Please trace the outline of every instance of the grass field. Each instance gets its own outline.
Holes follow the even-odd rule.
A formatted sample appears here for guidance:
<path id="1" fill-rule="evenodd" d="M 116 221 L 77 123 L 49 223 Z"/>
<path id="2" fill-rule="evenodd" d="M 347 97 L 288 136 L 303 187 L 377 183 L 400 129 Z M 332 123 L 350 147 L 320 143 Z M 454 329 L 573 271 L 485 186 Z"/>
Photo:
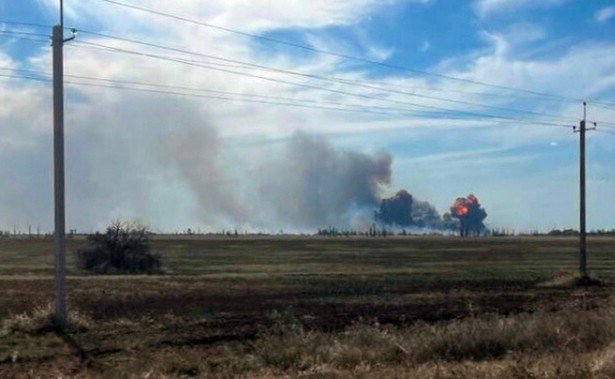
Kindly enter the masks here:
<path id="1" fill-rule="evenodd" d="M 152 249 L 163 257 L 165 276 L 88 276 L 73 267 L 73 253 L 85 241 L 69 240 L 68 302 L 77 327 L 64 335 L 45 328 L 48 302 L 53 296 L 53 242 L 42 240 L 0 240 L 0 319 L 4 320 L 0 346 L 0 377 L 276 377 L 521 377 L 615 377 L 615 317 L 612 313 L 615 238 L 590 238 L 588 266 L 592 275 L 604 280 L 605 286 L 580 289 L 569 284 L 577 266 L 575 238 L 521 238 L 461 239 L 442 237 L 350 238 L 282 237 L 167 237 L 153 239 Z"/>

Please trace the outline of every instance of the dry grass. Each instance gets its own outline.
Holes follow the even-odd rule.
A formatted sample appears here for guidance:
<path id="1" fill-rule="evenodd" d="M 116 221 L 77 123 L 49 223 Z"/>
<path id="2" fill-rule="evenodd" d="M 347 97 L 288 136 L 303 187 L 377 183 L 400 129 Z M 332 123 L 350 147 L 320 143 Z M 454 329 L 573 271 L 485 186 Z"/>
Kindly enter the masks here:
<path id="1" fill-rule="evenodd" d="M 557 273 L 553 278 L 538 284 L 537 286 L 541 288 L 572 288 L 577 287 L 600 286 L 604 285 L 603 282 L 595 278 L 586 277 L 584 278 L 580 277 L 577 273 L 573 272 L 561 271 Z"/>
<path id="2" fill-rule="evenodd" d="M 267 314 L 268 327 L 262 327 L 254 340 L 227 341 L 209 345 L 182 345 L 144 348 L 136 340 L 113 355 L 90 356 L 87 364 L 70 361 L 71 354 L 52 356 L 46 366 L 53 367 L 54 376 L 66 376 L 67 361 L 71 369 L 70 376 L 136 378 L 180 378 L 195 377 L 218 378 L 351 378 L 494 378 L 511 379 L 540 378 L 615 378 L 615 311 L 611 304 L 597 309 L 568 308 L 555 312 L 536 312 L 508 316 L 494 315 L 481 315 L 437 323 L 418 322 L 404 326 L 381 325 L 377 320 L 360 321 L 340 332 L 306 331 L 290 309 Z M 77 313 L 70 317 L 74 330 L 92 328 L 83 334 L 85 340 L 89 333 L 102 333 L 109 337 L 137 330 L 165 330 L 174 325 L 181 325 L 183 320 L 169 315 L 156 319 L 100 321 L 97 325 Z M 10 317 L 3 322 L 3 333 L 13 333 L 14 338 L 24 333 L 33 337 L 49 328 L 53 308 L 48 305 L 29 313 Z M 45 377 L 38 363 L 27 364 L 27 360 L 19 366 L 19 372 L 7 371 L 10 377 Z M 99 346 L 93 346 L 86 351 L 105 351 Z M 31 370 L 29 376 L 19 374 Z M 20 357 L 12 360 L 18 365 Z M 4 374 L 0 365 L 0 377 Z"/>
<path id="3" fill-rule="evenodd" d="M 196 377 L 219 378 L 365 378 L 490 378 L 513 379 L 546 378 L 615 378 L 615 313 L 609 311 L 577 311 L 567 310 L 554 313 L 526 314 L 506 317 L 498 316 L 477 317 L 434 324 L 417 323 L 406 327 L 383 326 L 374 321 L 358 323 L 342 332 L 330 333 L 301 330 L 290 316 L 281 312 L 269 331 L 263 329 L 258 339 L 252 342 L 223 344 L 207 350 L 191 349 L 177 349 L 152 352 L 134 358 L 129 367 L 124 367 L 125 377 L 138 378 L 146 377 L 163 378 Z"/>
<path id="4" fill-rule="evenodd" d="M 507 317 L 497 316 L 465 319 L 431 325 L 422 323 L 403 328 L 387 326 L 358 324 L 341 333 L 329 334 L 318 332 L 307 332 L 279 334 L 277 327 L 275 333 L 264 336 L 253 344 L 253 353 L 264 366 L 283 370 L 308 371 L 318 367 L 327 367 L 335 369 L 352 369 L 362 366 L 378 367 L 384 365 L 394 365 L 411 366 L 436 362 L 472 362 L 494 361 L 517 355 L 541 355 L 559 352 L 586 353 L 603 349 L 611 352 L 615 338 L 615 315 L 609 311 L 566 311 L 568 312 L 526 314 Z M 614 353 L 605 355 L 601 360 L 606 362 L 615 357 Z M 611 367 L 605 363 L 601 363 L 600 368 Z"/>
<path id="5" fill-rule="evenodd" d="M 358 239 L 241 239 L 172 239 L 154 241 L 155 251 L 162 254 L 172 274 L 161 277 L 123 277 L 69 276 L 66 284 L 72 311 L 69 334 L 52 333 L 51 305 L 34 307 L 53 297 L 51 248 L 44 242 L 0 241 L 0 274 L 20 275 L 0 279 L 0 377 L 165 378 L 500 378 L 615 378 L 615 313 L 607 297 L 614 295 L 613 286 L 578 288 L 573 273 L 576 267 L 576 239 L 480 239 L 464 241 L 432 238 Z M 608 281 L 613 278 L 613 239 L 595 240 L 589 262 L 592 273 Z M 72 241 L 71 250 L 79 247 L 78 241 Z M 45 261 L 44 270 L 34 267 Z"/>
<path id="6" fill-rule="evenodd" d="M 3 320 L 0 331 L 0 335 L 6 335 L 12 333 L 22 333 L 34 335 L 56 330 L 57 326 L 53 316 L 55 311 L 53 303 L 48 303 L 44 305 L 35 307 L 31 312 L 26 312 L 10 316 Z M 92 320 L 88 317 L 72 309 L 67 316 L 67 323 L 65 330 L 72 332 L 80 332 L 88 330 L 92 325 Z"/>

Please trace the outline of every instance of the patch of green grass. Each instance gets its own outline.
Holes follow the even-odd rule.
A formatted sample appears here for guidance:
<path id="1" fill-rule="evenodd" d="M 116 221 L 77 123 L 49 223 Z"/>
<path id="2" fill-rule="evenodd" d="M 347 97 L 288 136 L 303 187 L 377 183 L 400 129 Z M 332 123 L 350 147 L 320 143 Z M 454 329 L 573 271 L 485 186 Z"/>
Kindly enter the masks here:
<path id="1" fill-rule="evenodd" d="M 249 237 L 229 238 L 196 238 L 153 238 L 152 243 L 152 253 L 161 254 L 166 271 L 175 275 L 255 276 L 262 275 L 286 276 L 301 275 L 412 275 L 436 278 L 444 276 L 457 279 L 480 280 L 506 277 L 518 279 L 543 279 L 551 277 L 560 270 L 575 270 L 577 263 L 577 240 L 573 238 L 548 238 L 544 237 L 468 239 L 464 240 L 448 237 L 338 238 L 296 237 L 292 238 L 253 238 Z M 2 239 L 0 243 L 0 275 L 51 275 L 53 267 L 53 246 L 51 240 L 18 240 Z M 615 238 L 594 238 L 589 239 L 589 269 L 593 275 L 607 279 L 613 278 L 614 273 L 611 269 L 615 255 Z M 74 268 L 74 252 L 85 244 L 81 239 L 68 240 L 68 268 L 71 275 L 84 274 Z"/>

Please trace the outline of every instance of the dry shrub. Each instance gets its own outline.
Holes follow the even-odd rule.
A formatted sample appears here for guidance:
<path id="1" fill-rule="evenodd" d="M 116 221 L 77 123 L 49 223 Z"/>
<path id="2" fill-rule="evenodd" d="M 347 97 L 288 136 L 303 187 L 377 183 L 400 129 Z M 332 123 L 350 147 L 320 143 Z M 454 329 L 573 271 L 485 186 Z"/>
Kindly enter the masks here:
<path id="1" fill-rule="evenodd" d="M 131 223 L 117 221 L 108 227 L 105 233 L 96 233 L 87 237 L 88 246 L 76 251 L 76 262 L 77 268 L 99 274 L 163 274 L 161 257 L 150 252 L 149 231 L 146 227 Z"/>
<path id="2" fill-rule="evenodd" d="M 55 310 L 53 302 L 47 304 L 35 307 L 31 312 L 26 312 L 19 314 L 13 315 L 3 320 L 1 330 L 3 335 L 14 333 L 39 334 L 55 330 L 57 330 L 58 327 L 54 319 Z M 74 310 L 70 310 L 67 315 L 67 324 L 65 329 L 74 332 L 80 332 L 88 330 L 92 324 L 92 320 L 88 317 Z"/>

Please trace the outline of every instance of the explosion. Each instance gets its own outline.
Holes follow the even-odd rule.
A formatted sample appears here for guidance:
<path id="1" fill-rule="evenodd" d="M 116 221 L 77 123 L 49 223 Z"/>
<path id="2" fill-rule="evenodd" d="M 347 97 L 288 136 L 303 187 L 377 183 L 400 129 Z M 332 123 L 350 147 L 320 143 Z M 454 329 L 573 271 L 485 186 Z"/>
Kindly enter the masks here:
<path id="1" fill-rule="evenodd" d="M 476 236 L 480 235 L 485 228 L 483 221 L 487 216 L 486 211 L 481 206 L 477 198 L 472 193 L 466 197 L 458 197 L 451 207 L 451 216 L 460 220 L 460 237 L 466 237 L 471 235 Z"/>
<path id="2" fill-rule="evenodd" d="M 457 229 L 457 222 L 453 221 L 450 217 L 446 220 L 442 218 L 434 206 L 426 201 L 420 201 L 416 199 L 407 191 L 402 189 L 393 196 L 381 200 L 380 207 L 374 214 L 374 220 L 385 225 L 396 227 L 438 230 L 453 230 Z"/>
<path id="3" fill-rule="evenodd" d="M 381 201 L 380 210 L 375 213 L 375 219 L 388 225 L 407 226 L 411 226 L 413 222 L 411 215 L 414 201 L 413 196 L 405 190 L 399 190 L 395 196 Z"/>

